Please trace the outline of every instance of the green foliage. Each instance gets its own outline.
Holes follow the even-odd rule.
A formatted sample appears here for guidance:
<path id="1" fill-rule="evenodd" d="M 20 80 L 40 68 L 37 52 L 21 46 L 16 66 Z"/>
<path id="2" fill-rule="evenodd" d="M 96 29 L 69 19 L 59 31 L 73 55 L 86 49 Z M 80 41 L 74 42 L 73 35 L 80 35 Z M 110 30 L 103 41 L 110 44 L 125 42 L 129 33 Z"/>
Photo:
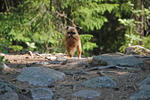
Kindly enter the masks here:
<path id="1" fill-rule="evenodd" d="M 141 40 L 140 36 L 136 34 L 125 34 L 125 41 L 121 47 L 120 46 L 120 51 L 123 52 L 125 52 L 126 48 L 130 46 L 137 45 L 138 45 Z"/>
<path id="2" fill-rule="evenodd" d="M 142 40 L 143 44 L 141 45 L 144 46 L 144 47 L 149 49 L 150 48 L 149 43 L 150 43 L 149 39 L 150 39 L 148 35 L 148 37 L 144 37 L 144 35 L 142 39 L 141 36 L 141 31 L 143 31 L 140 29 L 142 25 L 143 23 L 144 28 L 143 30 L 146 30 L 148 29 L 148 27 L 146 23 L 150 18 L 150 7 L 148 8 L 144 8 L 143 10 L 141 9 L 137 9 L 133 8 L 136 5 L 131 3 L 132 7 L 132 10 L 131 8 L 130 10 L 135 17 L 128 19 L 118 19 L 119 22 L 124 25 L 126 29 L 125 40 L 122 44 L 124 44 L 120 47 L 120 51 L 122 52 L 126 51 L 125 50 L 128 46 L 139 45 L 139 44 Z M 144 16 L 145 20 L 144 18 L 144 24 L 143 22 L 142 24 L 141 17 Z"/>
<path id="3" fill-rule="evenodd" d="M 57 6 L 57 7 L 62 10 L 63 13 L 64 11 L 66 15 L 67 13 L 67 17 L 69 16 L 70 18 L 74 20 L 77 25 L 81 26 L 84 30 L 85 31 L 93 30 L 98 29 L 99 29 L 103 26 L 106 21 L 107 23 L 107 19 L 108 18 L 104 17 L 104 13 L 107 12 L 111 13 L 113 10 L 114 9 L 118 7 L 119 5 L 114 3 L 113 5 L 113 3 L 109 3 L 105 2 L 107 0 L 91 0 L 93 1 L 89 0 L 62 0 L 60 1 L 56 1 L 61 5 Z"/>
<path id="4" fill-rule="evenodd" d="M 102 51 L 100 52 L 113 52 L 117 51 L 121 44 L 122 45 L 120 49 L 123 52 L 127 46 L 132 45 L 136 45 L 141 40 L 138 34 L 141 33 L 141 16 L 145 16 L 144 25 L 144 30 L 149 29 L 146 22 L 150 20 L 150 12 L 149 1 L 144 1 L 146 6 L 144 9 L 144 13 L 140 8 L 141 8 L 139 1 L 135 2 L 135 0 L 22 0 L 17 3 L 19 4 L 14 6 L 12 5 L 8 5 L 8 9 L 1 11 L 5 11 L 0 13 L 0 51 L 7 53 L 10 49 L 14 51 L 20 51 L 24 49 L 33 51 L 48 52 L 54 53 L 61 52 L 65 53 L 64 40 L 63 41 L 64 35 L 62 34 L 64 30 L 64 26 L 75 24 L 76 25 L 82 27 L 82 32 L 87 34 L 81 34 L 82 46 L 84 56 L 85 55 L 90 55 L 94 48 L 100 47 L 97 49 Z M 144 47 L 149 48 L 149 36 L 143 38 L 143 43 Z M 7 4 L 10 4 L 11 4 L 9 0 L 6 0 Z M 4 9 L 5 4 L 2 4 Z M 0 12 L 2 8 L 0 7 Z M 98 45 L 97 47 L 96 42 Z"/>
<path id="5" fill-rule="evenodd" d="M 143 46 L 148 49 L 150 50 L 150 36 L 146 37 L 144 37 L 143 40 Z"/>
<path id="6" fill-rule="evenodd" d="M 85 56 L 90 56 L 90 53 L 89 52 L 93 50 L 93 49 L 99 47 L 95 44 L 97 43 L 89 42 L 92 40 L 93 36 L 94 35 L 86 34 L 82 34 L 84 35 L 80 35 L 82 46 L 82 51 Z"/>
<path id="7" fill-rule="evenodd" d="M 53 48 L 57 48 L 61 39 L 63 38 L 62 34 L 59 33 L 56 28 L 53 22 L 52 21 L 53 17 L 51 13 L 48 10 L 49 1 L 43 1 L 39 0 L 39 2 L 34 2 L 34 0 L 25 0 L 27 1 L 23 1 L 19 6 L 18 4 L 17 8 L 13 8 L 11 12 L 3 13 L 0 14 L 0 20 L 1 18 L 0 25 L 1 23 L 0 30 L 0 35 L 5 36 L 8 40 L 11 43 L 7 43 L 6 47 L 12 48 L 14 51 L 18 51 L 22 50 L 22 48 L 27 46 L 27 48 L 24 48 L 24 49 L 33 50 L 37 50 L 43 52 L 49 51 L 50 52 L 54 52 L 52 51 L 59 52 Z M 23 44 L 25 45 L 18 45 L 20 44 L 24 43 Z M 15 41 L 15 45 L 14 43 Z"/>
<path id="8" fill-rule="evenodd" d="M 9 62 L 8 59 L 4 59 L 4 56 L 0 56 L 0 64 L 4 63 L 8 63 Z"/>
<path id="9" fill-rule="evenodd" d="M 24 48 L 22 46 L 18 45 L 11 45 L 13 46 L 8 46 L 15 51 L 20 51 Z"/>
<path id="10" fill-rule="evenodd" d="M 100 29 L 103 25 L 104 23 L 108 21 L 106 17 L 103 16 L 103 15 L 106 11 L 111 12 L 116 6 L 117 8 L 117 4 L 106 4 L 92 3 L 92 2 L 87 6 L 82 6 L 78 7 L 77 11 L 73 13 L 75 14 L 74 15 L 76 19 L 75 19 L 83 28 L 84 29 L 88 31 L 89 30 Z"/>

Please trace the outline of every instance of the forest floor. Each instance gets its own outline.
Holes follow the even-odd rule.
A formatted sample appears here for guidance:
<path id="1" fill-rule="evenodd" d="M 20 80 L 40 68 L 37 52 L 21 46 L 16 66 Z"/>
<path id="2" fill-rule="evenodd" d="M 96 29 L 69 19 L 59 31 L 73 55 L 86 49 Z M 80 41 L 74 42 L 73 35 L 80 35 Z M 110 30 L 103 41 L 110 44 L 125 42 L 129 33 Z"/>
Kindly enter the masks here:
<path id="1" fill-rule="evenodd" d="M 85 89 L 89 89 L 90 88 L 80 86 L 78 84 L 82 83 L 87 80 L 98 76 L 109 76 L 113 78 L 117 83 L 117 87 L 113 88 L 100 88 L 93 89 L 99 92 L 101 92 L 101 96 L 91 100 L 126 100 L 133 94 L 139 91 L 138 86 L 137 88 L 137 83 L 139 83 L 143 80 L 150 74 L 150 70 L 142 70 L 142 69 L 138 67 L 133 69 L 121 69 L 111 68 L 100 70 L 90 70 L 91 66 L 94 66 L 90 64 L 92 59 L 92 57 L 86 58 L 81 58 L 79 61 L 76 57 L 75 59 L 77 60 L 73 61 L 60 63 L 55 62 L 47 63 L 49 61 L 55 61 L 55 57 L 58 56 L 63 56 L 63 54 L 59 54 L 52 57 L 52 55 L 39 55 L 33 54 L 35 55 L 23 54 L 16 54 L 14 56 L 13 54 L 7 55 L 9 54 L 5 55 L 5 59 L 8 59 L 9 63 L 6 65 L 14 69 L 14 71 L 0 74 L 0 79 L 2 79 L 13 84 L 14 85 L 18 87 L 23 90 L 19 93 L 19 99 L 22 100 L 32 100 L 32 96 L 28 93 L 28 89 L 36 87 L 34 86 L 30 85 L 26 82 L 20 82 L 15 78 L 19 75 L 23 68 L 32 67 L 47 67 L 62 72 L 66 74 L 65 78 L 63 81 L 59 81 L 52 85 L 47 88 L 51 88 L 51 89 L 54 94 L 53 100 L 58 100 L 60 97 L 65 99 L 66 100 L 87 100 L 89 99 L 76 98 L 72 97 L 72 94 L 77 91 Z M 78 63 L 76 62 L 81 61 L 83 62 Z M 89 74 L 84 74 L 84 73 L 88 73 Z"/>

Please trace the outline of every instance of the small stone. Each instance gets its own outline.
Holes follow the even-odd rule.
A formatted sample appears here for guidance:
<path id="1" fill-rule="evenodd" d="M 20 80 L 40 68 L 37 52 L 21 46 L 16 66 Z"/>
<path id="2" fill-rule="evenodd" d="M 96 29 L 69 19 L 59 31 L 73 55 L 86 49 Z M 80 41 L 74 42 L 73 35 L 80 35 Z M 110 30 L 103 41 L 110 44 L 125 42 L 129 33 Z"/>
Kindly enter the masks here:
<path id="1" fill-rule="evenodd" d="M 113 80 L 111 77 L 105 76 L 101 76 L 103 77 L 99 77 L 93 78 L 84 82 L 85 83 L 82 83 L 83 86 L 91 88 L 115 88 L 117 85 L 118 84 L 114 81 Z"/>
<path id="2" fill-rule="evenodd" d="M 87 99 L 91 99 L 97 97 L 101 95 L 99 92 L 92 90 L 81 90 L 77 92 L 76 91 L 73 95 L 72 93 L 72 96 L 77 97 L 86 98 Z"/>
<path id="3" fill-rule="evenodd" d="M 56 60 L 57 57 L 56 56 L 52 56 L 51 57 L 47 57 L 45 58 L 52 61 Z"/>
<path id="4" fill-rule="evenodd" d="M 32 89 L 31 92 L 33 100 L 52 100 L 53 94 L 53 92 L 48 88 L 34 88 L 36 89 Z"/>

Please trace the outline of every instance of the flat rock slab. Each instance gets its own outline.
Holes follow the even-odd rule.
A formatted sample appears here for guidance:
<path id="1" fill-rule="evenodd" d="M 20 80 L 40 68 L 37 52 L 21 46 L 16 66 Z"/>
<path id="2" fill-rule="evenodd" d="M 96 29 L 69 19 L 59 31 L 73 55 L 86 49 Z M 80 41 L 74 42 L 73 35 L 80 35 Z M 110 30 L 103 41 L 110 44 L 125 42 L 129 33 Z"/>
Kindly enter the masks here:
<path id="1" fill-rule="evenodd" d="M 100 56 L 94 56 L 92 62 L 94 63 L 92 64 L 101 65 L 115 65 L 126 66 L 131 67 L 129 66 L 133 67 L 134 65 L 134 67 L 139 66 L 143 66 L 144 64 L 142 60 L 140 60 L 133 56 L 124 56 L 116 55 L 118 56 L 114 55 L 102 55 Z"/>
<path id="2" fill-rule="evenodd" d="M 117 86 L 117 84 L 112 78 L 107 76 L 102 76 L 104 77 L 99 77 L 93 78 L 84 82 L 85 83 L 82 83 L 83 86 L 91 88 L 113 88 Z"/>
<path id="3" fill-rule="evenodd" d="M 30 85 L 41 86 L 48 86 L 55 82 L 55 81 L 62 80 L 64 79 L 65 75 L 64 73 L 51 69 L 47 68 L 37 67 L 32 67 L 28 68 L 25 68 L 17 78 L 17 80 L 24 82 L 28 82 Z"/>
<path id="4" fill-rule="evenodd" d="M 48 88 L 34 88 L 36 89 L 32 89 L 31 92 L 33 100 L 54 100 L 52 99 L 53 95 L 53 92 Z"/>
<path id="5" fill-rule="evenodd" d="M 83 98 L 88 99 L 92 99 L 96 97 L 99 97 L 101 94 L 99 92 L 92 90 L 80 90 L 80 91 L 73 93 L 72 96 L 75 97 Z"/>

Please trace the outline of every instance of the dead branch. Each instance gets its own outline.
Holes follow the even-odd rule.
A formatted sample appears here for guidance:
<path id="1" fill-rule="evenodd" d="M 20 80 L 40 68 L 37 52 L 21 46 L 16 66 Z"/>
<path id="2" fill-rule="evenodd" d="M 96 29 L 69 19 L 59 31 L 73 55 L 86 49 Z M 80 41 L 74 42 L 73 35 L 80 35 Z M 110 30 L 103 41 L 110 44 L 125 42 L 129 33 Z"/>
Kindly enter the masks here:
<path id="1" fill-rule="evenodd" d="M 56 10 L 57 17 L 62 17 L 68 20 L 72 23 L 72 26 L 76 27 L 77 26 L 74 21 L 74 19 L 72 19 L 68 18 L 66 14 L 64 13 L 66 12 L 61 13 L 57 11 Z"/>

